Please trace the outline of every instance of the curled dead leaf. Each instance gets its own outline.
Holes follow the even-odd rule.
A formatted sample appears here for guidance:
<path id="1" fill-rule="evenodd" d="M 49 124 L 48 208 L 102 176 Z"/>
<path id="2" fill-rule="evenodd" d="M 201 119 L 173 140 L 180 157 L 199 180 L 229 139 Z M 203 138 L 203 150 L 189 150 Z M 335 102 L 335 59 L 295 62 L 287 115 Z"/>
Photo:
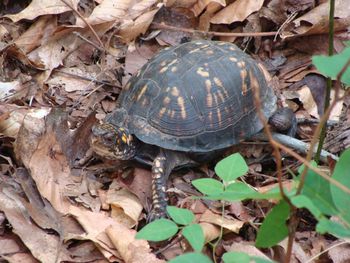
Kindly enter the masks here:
<path id="1" fill-rule="evenodd" d="M 209 210 L 208 210 L 201 216 L 200 220 L 201 224 L 202 222 L 211 223 L 220 226 L 231 231 L 235 233 L 238 233 L 242 226 L 243 226 L 244 222 L 233 218 L 230 219 L 222 216 L 222 215 L 215 214 Z"/>
<path id="2" fill-rule="evenodd" d="M 33 0 L 28 6 L 19 13 L 15 14 L 6 15 L 3 17 L 6 17 L 10 19 L 14 22 L 18 22 L 18 21 L 23 19 L 32 20 L 38 17 L 43 15 L 56 14 L 60 14 L 69 11 L 71 11 L 71 8 L 64 3 L 63 1 L 59 0 Z M 66 0 L 70 5 L 76 9 L 78 5 L 79 1 L 77 0 Z"/>
<path id="3" fill-rule="evenodd" d="M 264 0 L 236 0 L 231 4 L 217 13 L 210 21 L 211 23 L 216 24 L 230 24 L 234 22 L 242 21 L 248 17 L 248 16 L 254 12 L 258 11 L 262 6 L 264 2 Z"/>
<path id="4" fill-rule="evenodd" d="M 282 31 L 281 36 L 284 38 L 308 33 L 309 34 L 320 34 L 328 32 L 329 3 L 327 1 L 312 9 L 307 13 L 300 17 L 296 19 L 287 27 Z M 340 0 L 335 2 L 335 14 L 334 27 L 335 31 L 339 31 L 347 28 L 350 24 L 350 6 L 348 0 Z"/>
<path id="5" fill-rule="evenodd" d="M 106 230 L 106 232 L 113 244 L 120 254 L 123 259 L 126 263 L 161 263 L 166 261 L 157 259 L 155 255 L 151 253 L 151 250 L 147 241 L 143 240 L 135 240 L 136 231 L 128 229 L 124 226 L 115 224 L 110 226 Z"/>
<path id="6" fill-rule="evenodd" d="M 122 189 L 118 190 L 114 189 L 110 189 L 107 194 L 107 198 L 106 202 L 111 205 L 112 212 L 111 216 L 117 220 L 120 223 L 130 228 L 136 225 L 143 209 L 142 205 L 137 197 L 132 193 L 126 189 Z"/>

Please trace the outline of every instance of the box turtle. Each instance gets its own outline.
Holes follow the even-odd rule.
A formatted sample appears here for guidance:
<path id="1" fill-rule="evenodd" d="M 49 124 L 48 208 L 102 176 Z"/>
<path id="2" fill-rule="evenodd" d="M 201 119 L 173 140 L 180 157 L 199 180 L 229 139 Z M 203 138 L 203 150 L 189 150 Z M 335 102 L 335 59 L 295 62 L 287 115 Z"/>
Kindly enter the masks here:
<path id="1" fill-rule="evenodd" d="M 121 92 L 117 101 L 117 109 L 106 117 L 102 124 L 95 125 L 92 130 L 92 137 L 91 144 L 94 151 L 99 155 L 108 159 L 135 160 L 145 163 L 150 163 L 152 167 L 152 183 L 153 207 L 149 216 L 150 220 L 165 216 L 167 203 L 166 186 L 167 178 L 173 169 L 185 166 L 197 164 L 215 157 L 222 150 L 238 143 L 260 132 L 263 127 L 255 107 L 253 90 L 259 90 L 262 111 L 267 119 L 273 120 L 273 124 L 283 130 L 291 131 L 294 126 L 292 110 L 284 109 L 277 110 L 276 97 L 272 88 L 268 86 L 261 65 L 233 44 L 222 42 L 200 40 L 185 43 L 175 47 L 166 48 L 143 66 L 136 76 L 132 77 Z"/>

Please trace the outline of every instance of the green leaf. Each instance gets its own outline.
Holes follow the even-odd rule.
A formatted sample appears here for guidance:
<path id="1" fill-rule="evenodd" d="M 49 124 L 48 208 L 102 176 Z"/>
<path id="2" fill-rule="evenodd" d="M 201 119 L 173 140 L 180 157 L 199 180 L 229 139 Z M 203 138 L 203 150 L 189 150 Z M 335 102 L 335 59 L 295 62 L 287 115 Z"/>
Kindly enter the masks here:
<path id="1" fill-rule="evenodd" d="M 193 253 L 187 253 L 177 257 L 169 261 L 169 263 L 191 263 L 195 262 L 202 263 L 212 263 L 212 261 L 206 256 L 200 253 L 196 252 L 191 252 Z"/>
<path id="2" fill-rule="evenodd" d="M 278 187 L 271 190 L 265 193 L 260 193 L 256 191 L 250 187 L 246 184 L 241 182 L 235 182 L 233 183 L 228 185 L 223 193 L 219 195 L 211 195 L 203 198 L 206 199 L 213 200 L 236 201 L 240 200 L 253 199 L 257 200 L 262 199 L 272 199 L 279 200 L 281 199 L 281 195 Z M 291 193 L 290 192 L 286 192 L 288 196 L 292 193 L 295 192 L 295 188 L 293 188 Z"/>
<path id="3" fill-rule="evenodd" d="M 322 234 L 328 233 L 340 238 L 349 238 L 350 236 L 350 229 L 339 223 L 334 221 L 332 221 L 326 218 L 324 218 L 320 220 L 316 226 L 317 233 L 318 232 Z"/>
<path id="4" fill-rule="evenodd" d="M 165 240 L 171 237 L 176 234 L 178 230 L 178 226 L 173 222 L 171 220 L 165 219 L 159 219 L 155 221 L 150 223 L 141 229 L 136 235 L 136 239 L 143 239 L 151 241 L 160 241 Z"/>
<path id="5" fill-rule="evenodd" d="M 259 263 L 273 263 L 274 261 L 262 258 L 261 257 L 251 256 L 245 253 L 241 252 L 228 252 L 224 254 L 222 258 L 224 262 L 225 263 L 248 263 L 252 262 Z"/>
<path id="6" fill-rule="evenodd" d="M 350 58 L 350 47 L 347 47 L 340 53 L 336 55 L 330 56 L 332 57 L 326 56 L 313 56 L 313 63 L 320 72 L 326 76 L 335 79 L 342 68 L 347 62 Z M 346 71 L 344 73 L 341 79 L 341 81 L 345 83 L 346 85 L 350 85 L 350 67 L 348 67 Z"/>
<path id="7" fill-rule="evenodd" d="M 198 224 L 192 224 L 183 228 L 182 234 L 187 240 L 195 251 L 201 251 L 204 245 L 205 241 L 204 233 L 203 232 L 202 227 Z"/>
<path id="8" fill-rule="evenodd" d="M 321 219 L 323 216 L 323 214 L 309 197 L 305 195 L 299 195 L 291 198 L 291 202 L 298 208 L 306 208 L 313 214 L 316 219 Z"/>
<path id="9" fill-rule="evenodd" d="M 222 257 L 224 263 L 250 263 L 250 257 L 248 254 L 241 252 L 226 252 Z"/>
<path id="10" fill-rule="evenodd" d="M 248 167 L 245 161 L 242 156 L 238 153 L 235 153 L 225 158 L 218 163 L 215 167 L 215 171 L 218 176 L 225 182 L 227 183 L 236 179 L 241 176 L 242 176 L 248 172 Z"/>
<path id="11" fill-rule="evenodd" d="M 219 181 L 214 179 L 208 178 L 203 178 L 201 179 L 197 179 L 192 181 L 192 183 L 197 190 L 206 195 L 214 195 L 222 193 L 224 190 L 224 185 Z"/>
<path id="12" fill-rule="evenodd" d="M 256 242 L 256 246 L 264 248 L 270 247 L 276 244 L 285 238 L 288 234 L 288 229 L 286 224 L 286 220 L 288 219 L 290 212 L 290 208 L 288 204 L 282 199 L 281 202 L 274 207 L 268 214 L 265 219 L 258 232 Z"/>
<path id="13" fill-rule="evenodd" d="M 194 215 L 190 210 L 181 208 L 178 208 L 174 206 L 167 206 L 167 211 L 171 218 L 178 224 L 182 225 L 186 225 L 190 223 L 194 220 L 195 216 Z"/>
<path id="14" fill-rule="evenodd" d="M 330 189 L 330 185 L 328 181 L 313 171 L 309 169 L 306 175 L 305 182 L 304 186 L 302 190 L 302 194 L 308 197 L 319 210 L 323 213 L 327 215 L 334 215 L 339 214 L 334 204 Z M 301 166 L 298 171 L 301 173 L 305 166 Z M 312 166 L 317 166 L 313 161 Z"/>
<path id="15" fill-rule="evenodd" d="M 332 178 L 340 183 L 350 189 L 350 149 L 346 149 L 341 155 L 338 162 L 335 167 Z M 344 220 L 350 225 L 350 214 L 349 210 L 350 204 L 350 195 L 333 184 L 332 183 L 330 187 L 333 198 L 335 205 L 340 212 L 338 216 L 339 216 Z"/>

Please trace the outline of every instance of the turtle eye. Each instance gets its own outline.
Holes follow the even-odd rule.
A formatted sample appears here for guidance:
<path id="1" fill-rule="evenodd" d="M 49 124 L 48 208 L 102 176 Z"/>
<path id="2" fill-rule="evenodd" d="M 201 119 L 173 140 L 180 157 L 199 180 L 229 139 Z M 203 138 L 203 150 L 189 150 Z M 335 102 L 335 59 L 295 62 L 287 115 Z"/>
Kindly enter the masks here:
<path id="1" fill-rule="evenodd" d="M 106 133 L 104 137 L 104 140 L 106 144 L 114 144 L 116 140 L 115 135 L 116 134 L 110 133 Z"/>

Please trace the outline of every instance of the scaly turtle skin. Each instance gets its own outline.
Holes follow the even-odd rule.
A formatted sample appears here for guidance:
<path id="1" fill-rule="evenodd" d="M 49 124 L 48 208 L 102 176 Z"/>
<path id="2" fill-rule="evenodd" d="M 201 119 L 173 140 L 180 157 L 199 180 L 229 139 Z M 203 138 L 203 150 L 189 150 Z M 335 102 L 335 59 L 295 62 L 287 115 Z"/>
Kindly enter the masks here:
<path id="1" fill-rule="evenodd" d="M 294 117 L 291 110 L 282 109 L 283 115 L 277 111 L 276 97 L 271 87 L 267 84 L 262 67 L 250 57 L 234 45 L 229 43 L 200 40 L 186 43 L 162 51 L 143 66 L 137 75 L 131 78 L 119 96 L 117 103 L 117 109 L 106 117 L 103 123 L 93 127 L 92 146 L 96 153 L 106 158 L 127 160 L 134 159 L 144 163 L 152 163 L 153 195 L 153 207 L 149 220 L 165 216 L 167 200 L 165 187 L 168 176 L 174 168 L 181 167 L 185 165 L 195 165 L 203 159 L 207 160 L 221 150 L 227 148 L 255 135 L 262 130 L 263 126 L 257 113 L 254 101 L 254 91 L 258 91 L 261 103 L 261 109 L 267 119 L 271 118 L 281 128 L 287 130 L 294 126 L 290 120 Z"/>

